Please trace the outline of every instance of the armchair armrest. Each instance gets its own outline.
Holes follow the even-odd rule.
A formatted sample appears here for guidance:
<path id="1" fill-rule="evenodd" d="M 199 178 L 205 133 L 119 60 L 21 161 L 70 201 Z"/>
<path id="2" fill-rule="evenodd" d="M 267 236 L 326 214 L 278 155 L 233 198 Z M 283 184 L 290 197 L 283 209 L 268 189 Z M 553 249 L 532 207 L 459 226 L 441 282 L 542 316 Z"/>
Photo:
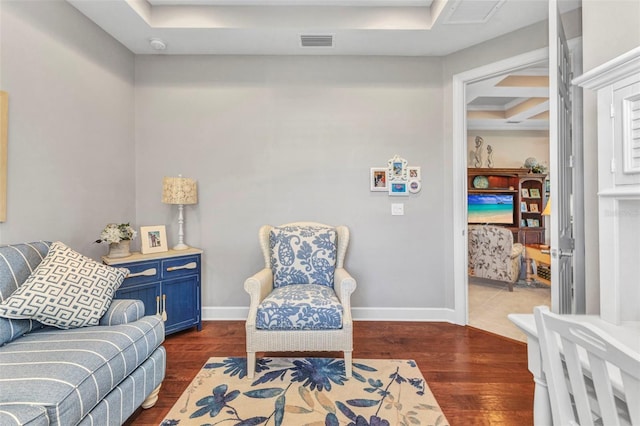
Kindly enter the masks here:
<path id="1" fill-rule="evenodd" d="M 524 249 L 524 245 L 520 243 L 514 243 L 512 246 L 512 250 L 510 256 L 511 259 L 513 259 L 522 255 L 523 255 Z"/>
<path id="2" fill-rule="evenodd" d="M 249 315 L 246 324 L 247 327 L 255 327 L 256 318 L 258 306 L 273 289 L 273 274 L 270 268 L 265 268 L 247 279 L 244 283 L 244 289 L 250 296 Z"/>
<path id="3" fill-rule="evenodd" d="M 344 313 L 343 322 L 347 323 L 351 323 L 351 312 L 350 299 L 351 295 L 355 290 L 357 286 L 355 279 L 343 268 L 336 268 L 334 275 L 334 290 L 344 309 Z"/>
<path id="4" fill-rule="evenodd" d="M 99 325 L 117 325 L 130 323 L 138 320 L 144 316 L 145 310 L 143 302 L 139 300 L 114 299 L 109 308 L 102 317 L 99 322 Z"/>

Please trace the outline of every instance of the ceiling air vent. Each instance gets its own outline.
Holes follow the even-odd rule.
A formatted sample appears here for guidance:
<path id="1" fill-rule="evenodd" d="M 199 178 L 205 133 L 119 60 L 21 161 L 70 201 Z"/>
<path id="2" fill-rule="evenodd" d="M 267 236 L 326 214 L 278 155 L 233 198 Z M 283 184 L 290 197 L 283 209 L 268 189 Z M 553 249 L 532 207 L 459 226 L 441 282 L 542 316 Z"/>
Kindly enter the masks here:
<path id="1" fill-rule="evenodd" d="M 333 35 L 301 35 L 300 38 L 302 47 L 333 47 Z"/>
<path id="2" fill-rule="evenodd" d="M 448 11 L 443 22 L 445 24 L 477 24 L 486 23 L 497 11 L 506 0 L 458 0 L 453 2 L 453 6 Z"/>

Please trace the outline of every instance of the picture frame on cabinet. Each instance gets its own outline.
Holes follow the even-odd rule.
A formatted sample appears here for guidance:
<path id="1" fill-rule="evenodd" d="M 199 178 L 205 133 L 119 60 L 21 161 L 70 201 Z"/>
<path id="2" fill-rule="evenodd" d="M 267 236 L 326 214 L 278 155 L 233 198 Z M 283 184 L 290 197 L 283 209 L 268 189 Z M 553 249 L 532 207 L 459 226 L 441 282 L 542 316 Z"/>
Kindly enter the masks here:
<path id="1" fill-rule="evenodd" d="M 522 188 L 521 191 L 521 196 L 524 198 L 528 198 L 530 197 L 529 192 L 527 188 Z"/>
<path id="2" fill-rule="evenodd" d="M 521 227 L 525 227 L 527 226 L 526 219 L 521 219 L 520 227 L 521 225 Z"/>
<path id="3" fill-rule="evenodd" d="M 520 206 L 521 213 L 522 212 L 526 212 L 528 211 L 527 207 L 527 203 L 523 201 L 521 201 Z"/>
<path id="4" fill-rule="evenodd" d="M 142 254 L 146 254 L 164 252 L 168 251 L 168 244 L 166 236 L 166 229 L 165 225 L 158 225 L 156 226 L 143 226 L 140 228 L 141 246 L 141 250 Z"/>
<path id="5" fill-rule="evenodd" d="M 530 188 L 529 192 L 530 194 L 530 198 L 540 198 L 540 193 L 539 189 L 535 188 Z"/>
<path id="6" fill-rule="evenodd" d="M 531 203 L 529 206 L 529 211 L 532 212 L 536 213 L 539 212 L 538 205 L 535 203 Z"/>
<path id="7" fill-rule="evenodd" d="M 527 226 L 530 227 L 538 227 L 540 226 L 539 221 L 538 219 L 527 219 Z"/>
<path id="8" fill-rule="evenodd" d="M 375 192 L 388 192 L 388 178 L 387 173 L 388 169 L 384 167 L 372 167 L 370 170 L 370 191 Z"/>

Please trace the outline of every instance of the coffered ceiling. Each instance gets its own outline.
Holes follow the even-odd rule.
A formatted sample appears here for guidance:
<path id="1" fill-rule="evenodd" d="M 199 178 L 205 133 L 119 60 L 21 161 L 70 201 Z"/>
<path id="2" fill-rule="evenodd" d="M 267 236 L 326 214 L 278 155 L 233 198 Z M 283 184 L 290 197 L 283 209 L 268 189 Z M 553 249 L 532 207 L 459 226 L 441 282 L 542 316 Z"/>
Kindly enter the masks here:
<path id="1" fill-rule="evenodd" d="M 317 55 L 443 56 L 547 19 L 547 0 L 66 0 L 134 53 L 170 55 L 180 54 Z M 545 63 L 540 66 L 509 76 L 498 77 L 471 85 L 468 95 L 468 128 L 473 129 L 548 129 L 548 81 Z M 561 12 L 578 8 L 581 0 L 559 0 Z"/>
<path id="2" fill-rule="evenodd" d="M 547 19 L 547 0 L 66 0 L 136 54 L 224 54 L 287 55 L 349 55 L 442 56 Z M 303 46 L 300 39 L 304 35 L 317 35 L 330 36 L 332 42 L 329 47 Z M 578 6 L 580 0 L 559 0 L 563 9 L 569 10 Z M 153 39 L 160 39 L 165 46 L 165 50 L 155 50 L 149 42 Z"/>
<path id="3" fill-rule="evenodd" d="M 468 85 L 466 94 L 467 106 L 467 129 L 472 130 L 548 130 L 549 122 L 549 88 L 548 63 L 544 62 L 539 65 L 505 75 L 498 76 Z"/>

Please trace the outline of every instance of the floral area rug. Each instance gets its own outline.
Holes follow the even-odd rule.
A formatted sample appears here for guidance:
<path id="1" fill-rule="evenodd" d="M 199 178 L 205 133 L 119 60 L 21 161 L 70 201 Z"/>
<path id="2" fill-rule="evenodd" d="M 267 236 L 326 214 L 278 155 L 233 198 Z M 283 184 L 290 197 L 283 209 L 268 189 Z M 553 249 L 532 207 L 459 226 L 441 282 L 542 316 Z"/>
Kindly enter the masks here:
<path id="1" fill-rule="evenodd" d="M 364 426 L 427 425 L 446 426 L 448 422 L 414 361 L 410 360 L 388 360 L 356 359 L 353 363 L 353 378 L 345 379 L 343 360 L 330 358 L 262 358 L 257 360 L 256 373 L 253 379 L 246 378 L 246 358 L 210 358 L 164 419 L 161 425 L 229 425 L 242 426 L 259 425 L 325 426 L 341 425 Z"/>

